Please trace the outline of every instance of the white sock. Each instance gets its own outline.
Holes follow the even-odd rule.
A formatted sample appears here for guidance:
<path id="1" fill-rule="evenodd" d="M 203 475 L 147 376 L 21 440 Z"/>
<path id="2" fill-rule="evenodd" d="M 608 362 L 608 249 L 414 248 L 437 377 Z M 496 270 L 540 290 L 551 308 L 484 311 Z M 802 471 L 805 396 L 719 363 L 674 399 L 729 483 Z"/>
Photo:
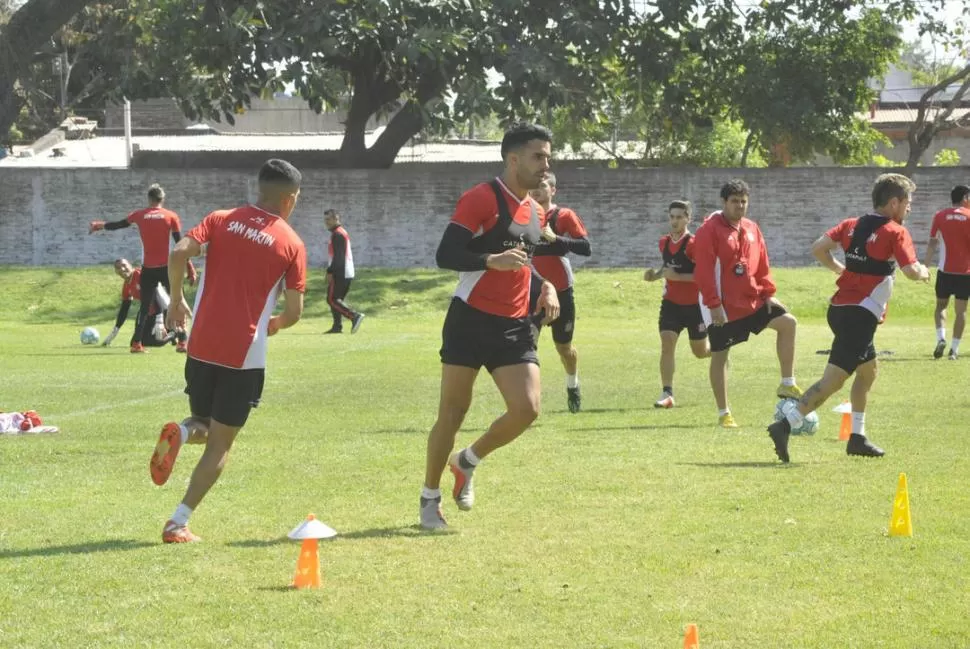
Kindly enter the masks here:
<path id="1" fill-rule="evenodd" d="M 729 408 L 724 408 L 726 409 L 719 409 L 718 412 L 719 417 L 722 417 L 731 413 Z"/>
<path id="2" fill-rule="evenodd" d="M 794 376 L 790 377 L 783 377 L 782 380 L 782 385 L 787 387 L 791 387 L 796 385 Z"/>
<path id="3" fill-rule="evenodd" d="M 960 343 L 961 339 L 959 338 L 953 338 L 951 341 L 951 351 L 954 353 L 958 353 Z"/>
<path id="4" fill-rule="evenodd" d="M 421 496 L 423 498 L 431 500 L 440 499 L 441 495 L 440 489 L 431 489 L 426 486 L 422 487 Z"/>
<path id="5" fill-rule="evenodd" d="M 857 412 L 853 411 L 851 414 L 852 420 L 852 426 L 851 433 L 865 437 L 865 412 Z"/>
<path id="6" fill-rule="evenodd" d="M 473 467 L 477 467 L 481 460 L 473 451 L 470 446 L 463 450 L 465 460 Z"/>
<path id="7" fill-rule="evenodd" d="M 799 428 L 803 424 L 804 418 L 797 406 L 789 409 L 786 414 L 786 418 L 789 422 L 792 428 Z"/>
<path id="8" fill-rule="evenodd" d="M 171 517 L 171 521 L 180 526 L 185 526 L 187 523 L 193 511 L 193 510 L 184 504 L 180 504 L 176 509 L 174 513 Z"/>
<path id="9" fill-rule="evenodd" d="M 189 429 L 185 425 L 180 423 L 179 425 L 181 440 L 181 444 L 184 445 L 187 443 L 190 433 Z"/>
<path id="10" fill-rule="evenodd" d="M 937 337 L 938 341 L 945 341 L 946 335 L 946 331 L 945 327 L 940 327 L 936 329 L 937 333 Z"/>
<path id="11" fill-rule="evenodd" d="M 578 388 L 579 386 L 578 372 L 572 375 L 566 374 L 566 387 L 571 389 L 574 388 Z"/>

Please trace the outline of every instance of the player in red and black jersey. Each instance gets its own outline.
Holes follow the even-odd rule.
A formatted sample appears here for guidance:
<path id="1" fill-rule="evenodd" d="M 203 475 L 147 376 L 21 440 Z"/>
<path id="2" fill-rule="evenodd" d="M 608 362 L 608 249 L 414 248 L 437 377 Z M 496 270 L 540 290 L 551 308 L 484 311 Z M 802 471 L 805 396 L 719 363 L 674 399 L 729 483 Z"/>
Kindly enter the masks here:
<path id="1" fill-rule="evenodd" d="M 584 223 L 575 210 L 552 203 L 557 191 L 556 176 L 550 171 L 537 189 L 531 191 L 530 195 L 542 206 L 546 216 L 546 222 L 542 232 L 543 241 L 536 249 L 532 264 L 540 275 L 555 286 L 560 305 L 560 315 L 550 326 L 554 343 L 566 373 L 567 407 L 573 414 L 581 410 L 581 397 L 578 373 L 578 353 L 572 342 L 575 329 L 576 311 L 573 291 L 574 275 L 567 254 L 572 253 L 587 257 L 591 255 L 591 246 Z"/>
<path id="2" fill-rule="evenodd" d="M 659 247 L 663 262 L 660 269 L 648 268 L 644 274 L 644 279 L 649 282 L 665 279 L 659 319 L 661 346 L 660 370 L 662 387 L 662 395 L 653 405 L 657 408 L 670 408 L 674 407 L 673 386 L 676 347 L 681 331 L 687 330 L 691 350 L 696 358 L 708 358 L 711 354 L 707 333 L 699 305 L 699 292 L 693 275 L 694 265 L 693 236 L 687 229 L 691 219 L 691 206 L 688 201 L 676 200 L 669 205 L 668 211 L 670 227 L 669 233 L 660 238 Z"/>
<path id="3" fill-rule="evenodd" d="M 355 274 L 354 260 L 349 235 L 341 223 L 340 213 L 333 209 L 327 209 L 324 214 L 326 227 L 331 233 L 328 249 L 329 263 L 327 269 L 328 290 L 327 300 L 332 312 L 333 324 L 326 334 L 342 334 L 342 318 L 348 318 L 351 322 L 351 334 L 357 332 L 365 315 L 353 309 L 345 300 Z"/>
<path id="4" fill-rule="evenodd" d="M 441 513 L 440 479 L 447 465 L 455 476 L 453 496 L 460 510 L 470 509 L 473 502 L 472 474 L 481 459 L 517 438 L 538 417 L 541 391 L 537 355 L 529 311 L 531 282 L 541 282 L 536 311 L 545 311 L 545 321 L 552 322 L 560 313 L 555 287 L 539 277 L 529 263 L 533 252 L 540 242 L 544 223 L 542 208 L 528 193 L 539 186 L 549 168 L 552 135 L 546 128 L 530 124 L 515 124 L 504 135 L 501 150 L 505 166 L 502 177 L 478 185 L 463 194 L 438 247 L 436 260 L 439 267 L 459 272 L 459 284 L 444 322 L 440 355 L 443 366 L 438 416 L 428 438 L 425 482 L 420 497 L 420 525 L 427 529 L 444 528 L 447 524 Z M 507 411 L 492 423 L 487 432 L 465 449 L 449 457 L 472 398 L 473 386 L 482 366 L 489 371 L 505 402 Z"/>
<path id="5" fill-rule="evenodd" d="M 941 210 L 934 215 L 925 257 L 926 264 L 939 251 L 939 258 L 935 289 L 937 299 L 934 315 L 937 337 L 937 343 L 933 354 L 934 358 L 942 358 L 946 344 L 945 320 L 950 298 L 954 297 L 954 321 L 949 360 L 957 360 L 961 339 L 965 328 L 967 307 L 970 296 L 970 187 L 958 184 L 951 192 L 952 207 Z"/>
<path id="6" fill-rule="evenodd" d="M 183 353 L 186 351 L 186 333 L 180 329 L 170 332 L 164 330 L 162 310 L 158 304 L 152 304 L 149 308 L 147 318 L 143 321 L 136 317 L 135 330 L 132 337 L 133 342 L 138 336 L 143 342 L 144 346 L 156 347 L 171 343 L 176 345 L 176 351 Z M 114 328 L 104 340 L 101 346 L 109 346 L 116 337 L 126 320 L 130 310 L 132 300 L 141 300 L 140 278 L 142 272 L 141 268 L 134 268 L 126 258 L 117 259 L 114 265 L 115 273 L 124 280 L 121 295 L 121 303 Z M 159 331 L 159 336 L 154 335 Z"/>
<path id="7" fill-rule="evenodd" d="M 138 318 L 141 322 L 147 321 L 149 308 L 154 302 L 155 289 L 160 284 L 165 288 L 166 292 L 170 291 L 170 286 L 167 267 L 169 251 L 169 234 L 176 243 L 181 239 L 181 227 L 178 215 L 174 212 L 164 208 L 165 192 L 159 184 L 152 184 L 148 191 L 149 207 L 132 212 L 124 219 L 111 222 L 97 220 L 90 222 L 89 233 L 118 230 L 137 225 L 143 249 L 142 270 L 140 278 L 140 292 L 146 299 L 141 300 Z M 131 348 L 132 353 L 144 352 L 144 347 L 141 332 L 136 329 Z M 196 281 L 196 271 L 190 260 L 187 265 L 186 269 L 190 285 Z"/>
<path id="8" fill-rule="evenodd" d="M 780 460 L 789 463 L 788 441 L 792 427 L 800 426 L 804 416 L 815 410 L 840 389 L 851 375 L 856 374 L 851 388 L 852 430 L 846 449 L 848 455 L 875 457 L 884 455 L 884 451 L 867 440 L 864 428 L 868 394 L 876 378 L 877 366 L 874 336 L 878 324 L 884 320 L 893 288 L 897 264 L 908 279 L 929 282 L 929 270 L 918 261 L 911 237 L 902 224 L 909 212 L 914 183 L 908 178 L 899 174 L 883 174 L 877 178 L 872 191 L 873 212 L 862 217 L 847 219 L 830 229 L 813 244 L 812 251 L 818 261 L 838 275 L 837 290 L 831 299 L 827 318 L 834 337 L 827 365 L 821 379 L 804 392 L 796 408 L 790 409 L 784 418 L 767 427 Z M 832 251 L 841 248 L 845 253 L 845 265 L 832 257 Z"/>

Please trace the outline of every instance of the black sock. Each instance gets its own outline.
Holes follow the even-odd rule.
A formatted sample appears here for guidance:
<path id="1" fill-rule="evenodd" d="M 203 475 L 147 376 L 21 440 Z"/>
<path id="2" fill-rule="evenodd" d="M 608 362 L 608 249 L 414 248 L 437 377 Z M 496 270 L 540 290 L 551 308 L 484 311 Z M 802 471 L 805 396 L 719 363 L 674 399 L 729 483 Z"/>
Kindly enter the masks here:
<path id="1" fill-rule="evenodd" d="M 469 470 L 474 468 L 472 464 L 466 459 L 465 452 L 463 451 L 458 454 L 458 461 L 459 465 L 462 469 Z"/>
<path id="2" fill-rule="evenodd" d="M 668 395 L 673 396 L 672 386 L 663 386 L 663 392 Z"/>

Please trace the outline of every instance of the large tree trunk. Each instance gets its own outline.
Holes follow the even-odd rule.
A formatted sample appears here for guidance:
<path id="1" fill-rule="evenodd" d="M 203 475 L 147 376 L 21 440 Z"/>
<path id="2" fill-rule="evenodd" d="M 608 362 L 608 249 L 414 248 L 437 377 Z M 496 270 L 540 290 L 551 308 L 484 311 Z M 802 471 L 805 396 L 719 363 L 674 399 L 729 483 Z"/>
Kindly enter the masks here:
<path id="1" fill-rule="evenodd" d="M 969 64 L 927 90 L 921 97 L 918 107 L 917 116 L 908 133 L 909 152 L 906 165 L 903 170 L 904 174 L 911 177 L 916 170 L 923 155 L 930 146 L 938 132 L 948 127 L 954 110 L 960 105 L 970 89 L 970 66 Z M 927 112 L 937 104 L 937 95 L 943 92 L 951 85 L 962 81 L 962 85 L 957 90 L 952 97 L 940 106 L 931 119 Z"/>
<path id="2" fill-rule="evenodd" d="M 0 31 L 0 138 L 5 137 L 20 111 L 20 102 L 14 93 L 15 83 L 27 69 L 34 53 L 43 46 L 54 33 L 93 0 L 28 0 L 11 18 L 10 22 Z"/>

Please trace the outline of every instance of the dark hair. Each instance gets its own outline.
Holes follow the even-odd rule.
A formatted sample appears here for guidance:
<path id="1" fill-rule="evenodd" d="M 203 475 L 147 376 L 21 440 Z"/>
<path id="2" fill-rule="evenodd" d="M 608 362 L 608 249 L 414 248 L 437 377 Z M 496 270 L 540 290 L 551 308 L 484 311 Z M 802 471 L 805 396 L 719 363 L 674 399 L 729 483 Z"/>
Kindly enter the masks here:
<path id="1" fill-rule="evenodd" d="M 670 204 L 667 211 L 674 209 L 684 209 L 689 217 L 692 212 L 692 208 L 690 202 L 686 200 L 673 200 Z"/>
<path id="2" fill-rule="evenodd" d="M 903 199 L 908 197 L 916 188 L 915 183 L 907 177 L 901 174 L 893 173 L 886 173 L 877 177 L 872 190 L 872 202 L 874 208 L 879 208 L 887 205 L 889 201 L 895 198 Z"/>
<path id="3" fill-rule="evenodd" d="M 740 179 L 734 179 L 725 183 L 720 190 L 720 195 L 721 199 L 726 201 L 732 196 L 736 195 L 743 196 L 750 196 L 750 189 L 747 183 Z"/>
<path id="4" fill-rule="evenodd" d="M 327 217 L 331 216 L 338 219 L 340 218 L 340 214 L 338 213 L 336 209 L 330 208 L 324 211 L 324 216 Z"/>
<path id="5" fill-rule="evenodd" d="M 298 169 L 287 161 L 280 159 L 270 159 L 263 164 L 258 174 L 258 181 L 261 186 L 266 185 L 274 185 L 280 188 L 294 190 L 299 188 L 302 180 L 302 175 Z"/>
<path id="6" fill-rule="evenodd" d="M 149 201 L 155 203 L 159 203 L 163 201 L 165 197 L 165 192 L 161 185 L 157 183 L 153 183 L 149 188 L 148 193 L 148 197 Z"/>
<path id="7" fill-rule="evenodd" d="M 522 146 L 533 140 L 539 140 L 552 143 L 552 134 L 550 130 L 543 126 L 527 122 L 518 122 L 511 125 L 505 132 L 501 145 L 501 155 L 504 160 L 509 152 Z"/>
<path id="8" fill-rule="evenodd" d="M 545 181 L 552 187 L 557 187 L 557 179 L 555 174 L 550 171 L 546 171 Z"/>
<path id="9" fill-rule="evenodd" d="M 951 201 L 953 205 L 959 205 L 970 196 L 970 187 L 963 185 L 956 185 L 951 191 Z"/>

